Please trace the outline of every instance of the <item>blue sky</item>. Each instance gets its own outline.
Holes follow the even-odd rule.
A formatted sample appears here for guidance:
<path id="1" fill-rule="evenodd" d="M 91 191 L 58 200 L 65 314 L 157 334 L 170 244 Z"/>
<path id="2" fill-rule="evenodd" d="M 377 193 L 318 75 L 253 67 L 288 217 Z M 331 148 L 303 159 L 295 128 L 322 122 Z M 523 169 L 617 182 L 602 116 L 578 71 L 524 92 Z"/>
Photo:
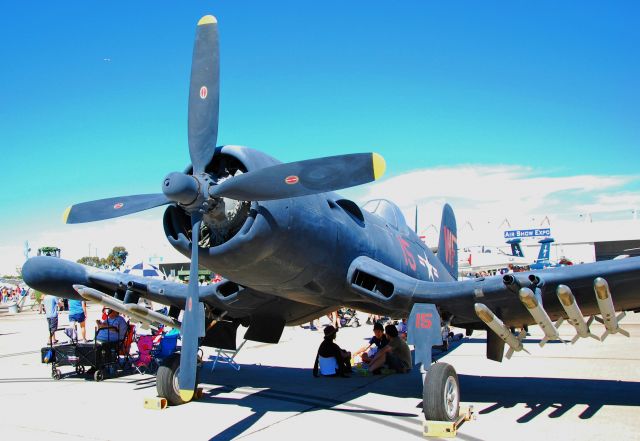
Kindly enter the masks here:
<path id="1" fill-rule="evenodd" d="M 389 177 L 427 168 L 451 168 L 462 164 L 528 166 L 528 174 L 560 178 L 573 175 L 626 176 L 614 190 L 626 195 L 638 193 L 637 169 L 640 157 L 640 56 L 639 2 L 540 1 L 450 2 L 412 1 L 330 1 L 316 2 L 248 1 L 191 1 L 179 2 L 117 1 L 13 2 L 0 4 L 0 123 L 3 181 L 0 199 L 5 214 L 0 220 L 0 246 L 22 242 L 38 231 L 59 227 L 62 209 L 75 202 L 124 194 L 159 192 L 162 178 L 170 171 L 183 169 L 188 162 L 187 136 L 187 96 L 194 28 L 199 17 L 210 12 L 218 17 L 221 37 L 221 114 L 219 144 L 242 144 L 263 150 L 284 161 L 361 151 L 379 151 L 387 160 Z M 447 187 L 448 182 L 430 182 L 418 185 Z"/>

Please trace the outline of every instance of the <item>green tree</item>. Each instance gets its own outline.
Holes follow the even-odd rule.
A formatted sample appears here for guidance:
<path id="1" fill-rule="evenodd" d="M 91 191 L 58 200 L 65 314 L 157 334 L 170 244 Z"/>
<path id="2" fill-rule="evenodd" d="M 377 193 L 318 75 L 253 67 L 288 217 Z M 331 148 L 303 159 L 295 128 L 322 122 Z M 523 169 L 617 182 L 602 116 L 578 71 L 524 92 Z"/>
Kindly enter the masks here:
<path id="1" fill-rule="evenodd" d="M 120 246 L 116 246 L 108 256 L 105 260 L 105 263 L 108 268 L 114 270 L 120 269 L 125 263 L 128 256 L 128 252 L 124 247 Z"/>
<path id="2" fill-rule="evenodd" d="M 117 246 L 112 249 L 112 251 L 106 258 L 102 258 L 95 256 L 86 256 L 77 260 L 78 263 L 99 268 L 114 270 L 120 269 L 124 264 L 128 256 L 128 252 L 125 247 Z"/>
<path id="3" fill-rule="evenodd" d="M 83 264 L 84 265 L 91 266 L 99 268 L 106 268 L 106 263 L 105 259 L 100 258 L 96 256 L 86 256 L 77 260 L 77 263 Z"/>

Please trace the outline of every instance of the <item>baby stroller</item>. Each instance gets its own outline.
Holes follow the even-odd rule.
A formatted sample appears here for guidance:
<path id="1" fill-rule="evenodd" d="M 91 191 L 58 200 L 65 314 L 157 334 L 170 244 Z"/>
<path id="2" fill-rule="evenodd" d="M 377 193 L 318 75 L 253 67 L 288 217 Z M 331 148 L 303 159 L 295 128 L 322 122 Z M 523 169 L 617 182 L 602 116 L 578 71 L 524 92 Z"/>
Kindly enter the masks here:
<path id="1" fill-rule="evenodd" d="M 152 374 L 156 373 L 163 359 L 169 356 L 175 352 L 177 348 L 177 340 L 180 332 L 176 330 L 171 331 L 165 334 L 160 330 L 154 335 L 145 335 L 139 336 L 136 343 L 138 348 L 137 357 L 133 363 L 135 369 L 141 374 L 147 373 Z"/>
<path id="2" fill-rule="evenodd" d="M 346 326 L 355 327 L 359 327 L 360 323 L 358 318 L 356 314 L 356 310 L 351 308 L 342 308 L 338 310 L 338 317 L 341 327 L 348 327 Z"/>

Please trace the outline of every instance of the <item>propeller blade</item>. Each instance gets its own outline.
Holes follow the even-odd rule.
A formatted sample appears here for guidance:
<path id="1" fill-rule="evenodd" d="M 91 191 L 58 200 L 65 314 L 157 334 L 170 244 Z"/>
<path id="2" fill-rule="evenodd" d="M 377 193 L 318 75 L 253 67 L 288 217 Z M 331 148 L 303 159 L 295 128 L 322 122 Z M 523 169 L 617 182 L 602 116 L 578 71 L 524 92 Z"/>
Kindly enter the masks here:
<path id="1" fill-rule="evenodd" d="M 359 153 L 314 159 L 277 165 L 235 176 L 222 182 L 211 190 L 210 195 L 216 197 L 225 197 L 237 200 L 248 200 L 255 201 L 279 199 L 302 196 L 338 190 L 370 182 L 380 178 L 384 173 L 386 165 L 384 159 L 378 153 Z"/>
<path id="2" fill-rule="evenodd" d="M 197 356 L 198 346 L 198 325 L 201 321 L 198 315 L 202 311 L 199 307 L 198 268 L 198 247 L 200 228 L 202 217 L 200 213 L 197 212 L 192 214 L 191 218 L 192 226 L 192 246 L 190 270 L 190 276 L 188 288 L 188 293 L 183 316 L 181 331 L 182 344 L 180 358 L 180 368 L 178 374 L 178 381 L 180 397 L 186 402 L 190 401 L 193 396 L 196 383 Z"/>
<path id="3" fill-rule="evenodd" d="M 189 97 L 188 120 L 188 128 L 189 150 L 194 174 L 202 173 L 214 154 L 217 139 L 219 110 L 219 52 L 217 19 L 209 14 L 200 19 L 197 27 L 193 53 Z"/>
<path id="4" fill-rule="evenodd" d="M 63 215 L 63 221 L 68 224 L 84 223 L 114 218 L 142 211 L 171 203 L 162 192 L 158 194 L 145 194 L 110 198 L 86 202 L 70 206 L 65 211 Z"/>

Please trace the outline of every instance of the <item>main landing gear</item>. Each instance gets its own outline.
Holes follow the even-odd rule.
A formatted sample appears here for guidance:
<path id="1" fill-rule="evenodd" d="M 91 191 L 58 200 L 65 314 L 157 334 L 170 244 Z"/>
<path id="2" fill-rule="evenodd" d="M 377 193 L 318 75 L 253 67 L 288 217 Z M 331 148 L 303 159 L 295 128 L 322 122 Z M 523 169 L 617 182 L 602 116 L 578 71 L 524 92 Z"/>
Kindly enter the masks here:
<path id="1" fill-rule="evenodd" d="M 164 361 L 157 370 L 156 383 L 157 392 L 158 396 L 166 399 L 170 405 L 178 405 L 186 403 L 180 396 L 178 381 L 178 375 L 180 367 L 180 353 L 176 353 L 164 360 Z M 194 392 L 194 396 L 197 396 L 199 375 L 197 374 Z"/>
<path id="2" fill-rule="evenodd" d="M 428 370 L 424 381 L 423 392 L 423 409 L 426 421 L 444 421 L 453 422 L 458 419 L 460 407 L 460 389 L 458 377 L 453 367 L 446 363 L 434 363 Z"/>

